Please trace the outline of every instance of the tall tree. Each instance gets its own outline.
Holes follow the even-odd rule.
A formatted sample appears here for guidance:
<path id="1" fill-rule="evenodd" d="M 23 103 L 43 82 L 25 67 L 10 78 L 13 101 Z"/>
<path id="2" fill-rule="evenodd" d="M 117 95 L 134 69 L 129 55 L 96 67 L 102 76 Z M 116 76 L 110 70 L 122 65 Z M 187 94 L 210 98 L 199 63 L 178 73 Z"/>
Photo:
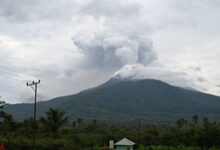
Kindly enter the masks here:
<path id="1" fill-rule="evenodd" d="M 64 111 L 60 111 L 59 109 L 55 109 L 51 108 L 45 113 L 45 117 L 41 117 L 40 120 L 45 126 L 48 131 L 52 133 L 53 137 L 56 137 L 57 134 L 59 129 L 60 129 L 65 122 L 67 122 L 67 118 L 68 119 Z"/>
<path id="2" fill-rule="evenodd" d="M 195 115 L 192 117 L 192 120 L 195 126 L 196 124 L 197 126 L 199 118 L 197 117 L 199 116 Z"/>
<path id="3" fill-rule="evenodd" d="M 81 127 L 82 123 L 82 118 L 77 118 L 77 123 L 78 127 Z"/>
<path id="4" fill-rule="evenodd" d="M 93 121 L 92 119 L 93 128 L 95 129 L 93 129 L 95 132 L 97 125 L 97 120 L 95 119 Z"/>
<path id="5" fill-rule="evenodd" d="M 77 118 L 76 121 L 76 127 L 78 130 L 78 132 L 81 132 L 82 126 L 83 123 L 82 118 Z"/>
<path id="6" fill-rule="evenodd" d="M 0 101 L 0 108 L 3 108 L 5 104 L 5 102 L 4 101 Z"/>
<path id="7" fill-rule="evenodd" d="M 4 101 L 0 101 L 0 109 L 1 109 L 5 106 L 5 102 Z M 0 117 L 2 117 L 3 118 L 5 113 L 3 112 L 5 111 L 0 111 Z"/>

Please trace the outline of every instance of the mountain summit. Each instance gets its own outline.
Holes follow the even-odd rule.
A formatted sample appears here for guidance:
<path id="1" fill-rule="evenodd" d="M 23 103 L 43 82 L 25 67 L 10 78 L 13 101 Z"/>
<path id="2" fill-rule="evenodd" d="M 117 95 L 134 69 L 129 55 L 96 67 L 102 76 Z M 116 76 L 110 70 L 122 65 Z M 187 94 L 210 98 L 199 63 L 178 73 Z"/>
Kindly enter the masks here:
<path id="1" fill-rule="evenodd" d="M 173 86 L 161 81 L 152 79 L 136 80 L 114 78 L 95 88 L 83 91 L 75 95 L 60 97 L 44 102 L 39 102 L 37 108 L 38 116 L 43 114 L 49 107 L 57 107 L 67 112 L 70 118 L 74 119 L 78 117 L 86 119 L 97 119 L 105 121 L 126 121 L 133 120 L 138 118 L 153 122 L 162 121 L 174 121 L 182 117 L 190 118 L 194 115 L 197 115 L 201 117 L 205 116 L 215 120 L 220 120 L 220 97 L 214 96 L 212 95 Z M 22 118 L 29 117 L 32 113 L 32 104 L 17 104 L 15 105 L 11 105 L 5 109 L 12 113 L 17 118 L 24 119 Z"/>

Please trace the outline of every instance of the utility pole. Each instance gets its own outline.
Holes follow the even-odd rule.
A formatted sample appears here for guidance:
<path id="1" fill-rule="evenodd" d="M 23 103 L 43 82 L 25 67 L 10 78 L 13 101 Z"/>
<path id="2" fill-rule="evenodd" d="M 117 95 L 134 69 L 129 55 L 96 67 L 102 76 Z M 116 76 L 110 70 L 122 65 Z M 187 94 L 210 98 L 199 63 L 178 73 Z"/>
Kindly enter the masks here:
<path id="1" fill-rule="evenodd" d="M 37 94 L 37 85 L 40 84 L 40 80 L 37 82 L 33 81 L 32 83 L 27 83 L 27 86 L 29 86 L 33 89 L 35 93 L 34 102 L 34 106 L 33 115 L 34 117 L 33 120 L 34 118 L 33 123 L 33 150 L 35 150 L 35 143 L 36 129 L 36 108 Z"/>

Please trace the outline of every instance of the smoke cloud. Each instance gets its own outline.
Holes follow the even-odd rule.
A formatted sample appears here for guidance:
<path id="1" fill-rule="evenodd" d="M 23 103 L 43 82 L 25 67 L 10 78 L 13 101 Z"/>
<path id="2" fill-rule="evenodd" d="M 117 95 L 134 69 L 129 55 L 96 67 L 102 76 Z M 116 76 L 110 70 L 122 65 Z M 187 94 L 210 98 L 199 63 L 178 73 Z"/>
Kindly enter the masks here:
<path id="1" fill-rule="evenodd" d="M 110 72 L 110 76 L 120 69 L 126 65 L 137 64 L 141 64 L 144 66 L 146 66 L 158 59 L 157 55 L 153 48 L 153 42 L 150 36 L 152 31 L 148 25 L 146 18 L 143 18 L 141 13 L 142 7 L 139 2 L 135 1 L 114 1 L 114 3 L 110 0 L 103 1 L 99 0 L 91 0 L 80 8 L 80 13 L 82 18 L 80 19 L 81 23 L 80 29 L 72 38 L 74 45 L 79 51 L 83 57 L 83 62 L 81 63 L 81 67 L 86 69 L 91 68 L 96 69 L 100 72 Z"/>
<path id="2" fill-rule="evenodd" d="M 219 13 L 219 0 L 214 0 L 210 1 L 206 0 L 197 1 L 193 0 L 186 2 L 182 0 L 149 0 L 145 1 L 141 0 L 125 0 L 121 1 L 115 0 L 64 0 L 60 1 L 48 0 L 21 0 L 17 1 L 9 0 L 0 0 L 0 57 L 1 61 L 0 68 L 0 95 L 7 98 L 9 102 L 20 102 L 30 98 L 33 94 L 32 90 L 25 86 L 25 82 L 41 79 L 42 83 L 39 86 L 39 92 L 44 100 L 63 95 L 72 94 L 101 84 L 113 76 L 132 77 L 140 79 L 145 78 L 151 78 L 161 80 L 179 86 L 190 86 L 194 88 L 199 86 L 206 87 L 208 92 L 219 94 L 219 82 L 219 73 L 216 69 L 219 65 L 219 38 L 220 32 L 219 27 L 220 23 L 218 19 Z"/>
<path id="3" fill-rule="evenodd" d="M 86 40 L 83 38 L 74 38 L 72 39 L 74 43 L 80 51 L 84 56 L 88 66 L 86 67 L 91 67 L 91 66 L 108 69 L 109 68 L 114 68 L 115 70 L 119 69 L 123 66 L 125 65 L 139 63 L 144 65 L 145 66 L 157 59 L 157 56 L 153 49 L 152 42 L 150 39 L 146 38 L 143 36 L 135 37 L 137 38 L 126 36 L 107 36 L 103 34 L 102 36 L 96 37 L 98 36 L 94 36 L 91 38 Z"/>

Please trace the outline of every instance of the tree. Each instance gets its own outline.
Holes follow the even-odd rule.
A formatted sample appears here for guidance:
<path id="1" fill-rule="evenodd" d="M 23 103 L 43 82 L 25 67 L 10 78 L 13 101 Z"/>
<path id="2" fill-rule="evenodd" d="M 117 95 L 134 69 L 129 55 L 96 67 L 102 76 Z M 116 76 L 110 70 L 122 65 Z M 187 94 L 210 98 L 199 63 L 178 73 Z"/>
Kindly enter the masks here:
<path id="1" fill-rule="evenodd" d="M 181 128 L 188 125 L 188 121 L 183 118 L 180 119 L 176 121 L 176 126 L 180 128 Z"/>
<path id="2" fill-rule="evenodd" d="M 196 125 L 198 124 L 198 120 L 199 120 L 197 115 L 194 115 L 192 118 L 192 120 L 195 126 Z"/>
<path id="3" fill-rule="evenodd" d="M 81 126 L 82 122 L 82 118 L 77 118 L 77 123 L 79 127 Z"/>
<path id="4" fill-rule="evenodd" d="M 93 127 L 94 132 L 95 132 L 97 125 L 97 120 L 95 118 L 93 121 L 92 119 Z"/>
<path id="5" fill-rule="evenodd" d="M 4 107 L 5 103 L 4 101 L 0 101 L 0 109 Z"/>
<path id="6" fill-rule="evenodd" d="M 204 117 L 203 120 L 203 125 L 204 127 L 208 127 L 210 124 L 209 119 L 206 117 Z"/>
<path id="7" fill-rule="evenodd" d="M 11 114 L 7 113 L 4 112 L 2 117 L 4 118 L 3 124 L 4 126 L 4 128 L 7 138 L 8 145 L 10 145 L 11 135 L 12 137 L 12 131 L 16 129 L 15 124 L 15 123 Z"/>
<path id="8" fill-rule="evenodd" d="M 95 133 L 96 132 L 97 124 L 97 120 L 95 119 L 93 120 L 91 120 L 93 121 L 89 123 L 84 126 L 84 131 L 88 132 L 92 132 Z"/>
<path id="9" fill-rule="evenodd" d="M 64 111 L 60 111 L 59 109 L 55 109 L 51 108 L 45 113 L 45 117 L 41 117 L 40 120 L 45 126 L 48 131 L 52 133 L 53 137 L 56 137 L 58 131 L 67 120 L 68 119 Z"/>
<path id="10" fill-rule="evenodd" d="M 76 123 L 75 121 L 75 125 L 78 130 L 78 132 L 81 132 L 82 125 L 83 123 L 82 118 L 77 118 Z"/>
<path id="11" fill-rule="evenodd" d="M 144 146 L 144 150 L 146 150 L 146 149 L 148 145 L 150 150 L 151 148 L 153 136 L 151 134 L 147 133 L 143 135 L 141 139 L 142 142 Z"/>
<path id="12" fill-rule="evenodd" d="M 4 101 L 0 101 L 0 109 L 1 109 L 5 106 L 5 102 Z M 0 117 L 3 118 L 5 113 L 3 112 L 5 111 L 0 111 Z"/>

